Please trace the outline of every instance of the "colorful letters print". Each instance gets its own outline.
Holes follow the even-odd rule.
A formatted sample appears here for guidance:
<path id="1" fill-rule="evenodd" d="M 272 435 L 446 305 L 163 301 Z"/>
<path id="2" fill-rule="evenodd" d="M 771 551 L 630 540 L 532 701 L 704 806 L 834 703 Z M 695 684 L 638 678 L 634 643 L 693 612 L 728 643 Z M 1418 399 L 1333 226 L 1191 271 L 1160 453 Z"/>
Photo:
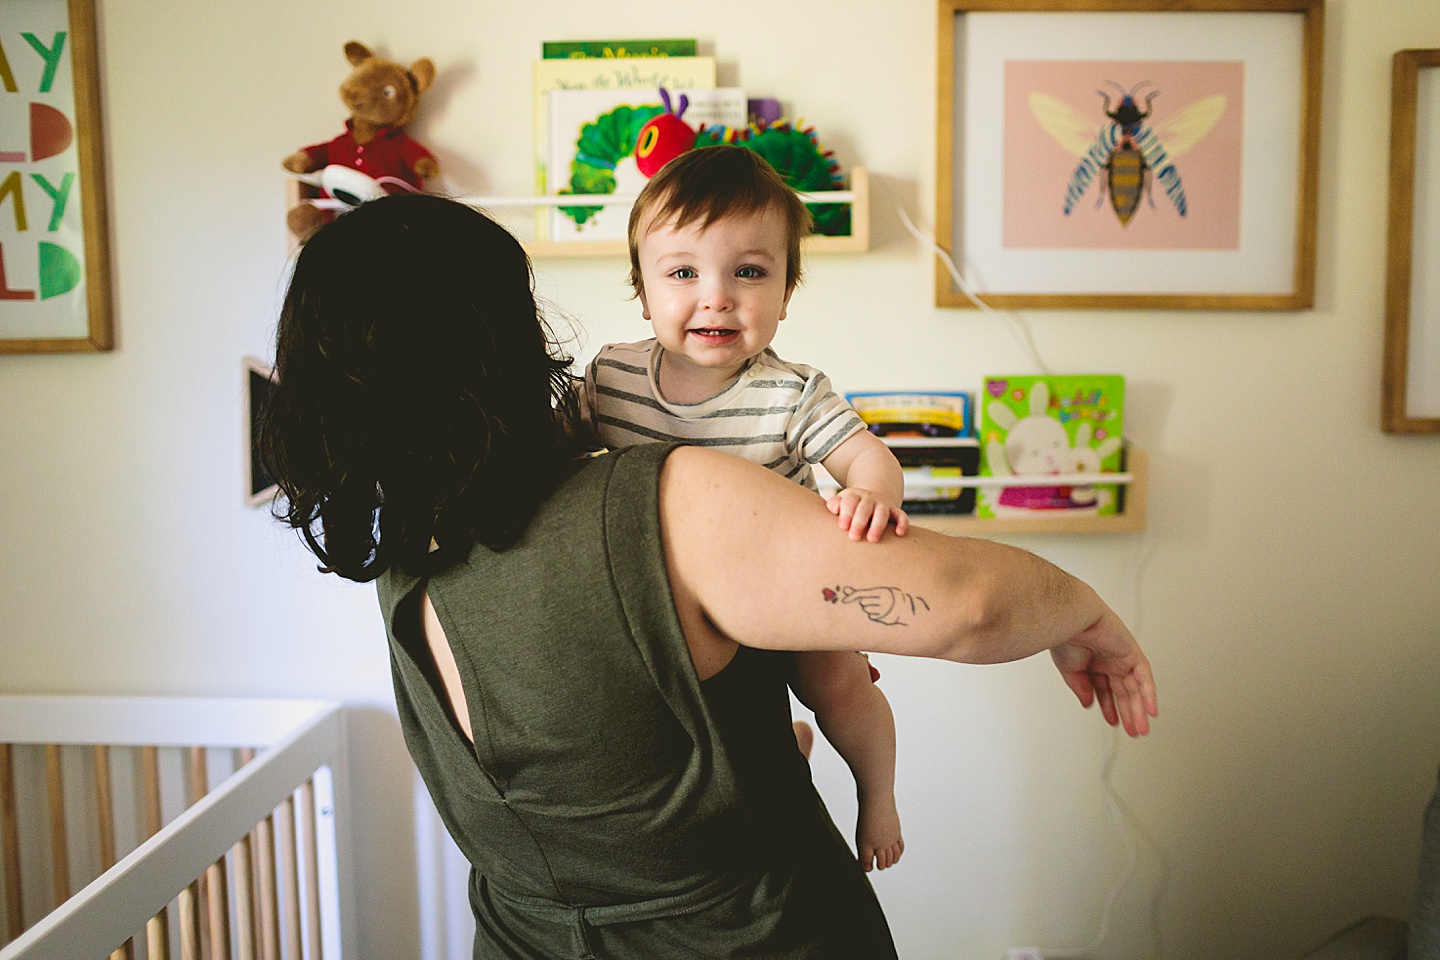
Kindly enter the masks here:
<path id="1" fill-rule="evenodd" d="M 65 3 L 10 1 L 0 31 L 0 338 L 85 336 L 87 324 L 84 296 L 85 258 L 76 144 L 75 89 Z"/>

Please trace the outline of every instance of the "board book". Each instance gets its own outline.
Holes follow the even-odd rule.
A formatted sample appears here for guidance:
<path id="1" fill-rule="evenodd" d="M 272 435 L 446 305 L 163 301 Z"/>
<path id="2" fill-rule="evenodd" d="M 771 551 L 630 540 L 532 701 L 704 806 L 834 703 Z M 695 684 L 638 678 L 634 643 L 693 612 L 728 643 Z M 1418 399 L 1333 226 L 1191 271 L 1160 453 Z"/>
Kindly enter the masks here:
<path id="1" fill-rule="evenodd" d="M 659 88 L 692 90 L 714 88 L 716 80 L 716 62 L 714 57 L 671 57 L 649 58 L 581 58 L 543 59 L 534 62 L 532 68 L 532 115 L 534 126 L 533 139 L 537 193 L 547 194 L 547 175 L 545 167 L 545 145 L 549 125 L 546 108 L 546 92 L 553 90 L 647 90 L 655 97 Z"/>
<path id="2" fill-rule="evenodd" d="M 980 517 L 1032 517 L 1116 514 L 1120 510 L 1123 487 L 1117 484 L 1066 482 L 1069 476 L 1120 472 L 1123 465 L 1124 378 L 1119 375 L 996 376 L 986 378 L 980 400 L 979 431 L 982 476 L 1025 478 L 1028 484 L 1010 487 L 988 486 L 981 490 L 977 511 Z"/>
<path id="3" fill-rule="evenodd" d="M 694 57 L 697 53 L 697 41 L 693 38 L 679 39 L 646 39 L 578 41 L 548 41 L 542 43 L 542 58 L 547 59 L 624 59 L 629 58 Z"/>
<path id="4" fill-rule="evenodd" d="M 972 432 L 971 397 L 965 392 L 893 392 L 849 393 L 846 398 L 870 430 L 888 445 L 900 463 L 905 479 L 905 497 L 902 507 L 909 513 L 962 515 L 974 512 L 976 493 L 974 486 L 946 485 L 946 481 L 978 474 L 979 450 Z"/>
<path id="5" fill-rule="evenodd" d="M 573 194 L 637 195 L 648 179 L 638 169 L 633 151 L 643 125 L 664 110 L 659 88 L 624 88 L 620 89 L 554 90 L 546 94 L 548 123 L 545 159 L 551 195 Z M 547 233 L 552 241 L 626 240 L 630 205 L 590 206 L 552 208 Z M 744 126 L 747 115 L 747 100 L 741 88 L 666 88 L 672 104 L 686 103 L 683 121 L 693 128 Z"/>

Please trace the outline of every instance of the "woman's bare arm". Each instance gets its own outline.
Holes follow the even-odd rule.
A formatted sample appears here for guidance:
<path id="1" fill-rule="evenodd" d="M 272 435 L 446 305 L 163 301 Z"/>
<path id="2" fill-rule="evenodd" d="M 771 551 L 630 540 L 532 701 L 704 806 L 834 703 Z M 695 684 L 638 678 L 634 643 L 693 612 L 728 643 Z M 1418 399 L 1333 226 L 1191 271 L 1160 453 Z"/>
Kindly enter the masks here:
<path id="1" fill-rule="evenodd" d="M 876 543 L 856 543 L 837 533 L 833 519 L 817 496 L 751 463 L 700 448 L 679 448 L 668 458 L 661 477 L 661 522 L 672 589 L 698 670 L 707 676 L 728 661 L 735 643 L 771 649 L 849 649 L 931 657 L 967 663 L 1003 663 L 1050 649 L 1066 682 L 1085 706 L 1098 699 L 1108 723 L 1122 722 L 1131 734 L 1145 733 L 1156 710 L 1154 685 L 1147 659 L 1123 623 L 1086 584 L 1030 553 L 986 540 L 947 537 L 920 529 Z"/>

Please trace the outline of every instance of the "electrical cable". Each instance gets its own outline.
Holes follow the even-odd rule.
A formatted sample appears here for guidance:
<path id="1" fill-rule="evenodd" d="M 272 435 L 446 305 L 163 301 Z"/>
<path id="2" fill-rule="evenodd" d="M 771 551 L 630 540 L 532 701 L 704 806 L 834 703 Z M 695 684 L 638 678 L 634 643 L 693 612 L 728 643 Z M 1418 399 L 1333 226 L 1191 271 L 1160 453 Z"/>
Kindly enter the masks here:
<path id="1" fill-rule="evenodd" d="M 1101 766 L 1100 780 L 1104 790 L 1108 809 L 1126 850 L 1126 865 L 1107 896 L 1096 935 L 1086 947 L 1078 949 L 1041 949 L 1042 956 L 1048 960 L 1074 960 L 1092 956 L 1107 939 L 1114 906 L 1120 892 L 1130 880 L 1138 860 L 1138 851 L 1129 836 L 1129 830 L 1137 834 L 1154 853 L 1159 865 L 1159 875 L 1149 900 L 1149 919 L 1156 960 L 1164 957 L 1163 936 L 1159 918 L 1159 907 L 1169 880 L 1169 865 L 1161 846 L 1150 834 L 1139 817 L 1120 795 L 1113 782 L 1113 771 L 1122 737 L 1118 728 L 1111 728 L 1108 733 L 1106 754 Z M 1140 587 L 1144 569 L 1153 555 L 1153 547 L 1142 538 L 1136 558 L 1132 580 L 1132 613 L 1131 622 L 1134 632 L 1141 633 L 1143 620 L 1143 597 Z"/>
<path id="2" fill-rule="evenodd" d="M 916 227 L 903 206 L 891 193 L 880 178 L 875 181 L 885 193 L 895 208 L 902 223 L 915 239 L 932 252 L 942 261 L 955 283 L 964 294 L 982 313 L 1003 319 L 1009 326 L 1013 335 L 1028 354 L 1036 368 L 1043 374 L 1052 375 L 1054 371 L 1045 363 L 1036 346 L 1030 328 L 1021 316 L 1012 312 L 997 311 L 977 295 L 948 252 L 942 248 L 929 236 Z"/>
<path id="3" fill-rule="evenodd" d="M 1162 848 L 1149 833 L 1138 816 L 1121 797 L 1113 782 L 1113 771 L 1118 756 L 1121 734 L 1118 728 L 1108 730 L 1105 755 L 1100 768 L 1100 780 L 1110 815 L 1126 851 L 1126 865 L 1106 896 L 1096 935 L 1085 948 L 1039 949 L 1045 960 L 1074 960 L 1092 956 L 1107 939 L 1115 905 L 1121 892 L 1132 877 L 1138 862 L 1138 851 L 1128 832 L 1132 829 L 1155 854 L 1159 864 L 1159 874 L 1149 902 L 1150 922 L 1156 960 L 1164 958 L 1163 939 L 1158 910 L 1169 879 L 1169 865 Z M 914 224 L 904 208 L 880 179 L 876 178 L 876 183 L 894 206 L 901 222 L 913 237 L 942 261 L 955 283 L 968 299 L 985 314 L 1004 319 L 1037 368 L 1046 375 L 1054 374 L 1039 353 L 1028 325 L 1017 313 L 997 311 L 978 297 L 949 254 Z M 1132 578 L 1132 629 L 1139 634 L 1143 620 L 1141 581 L 1143 571 L 1153 554 L 1153 549 L 1142 535 Z"/>
<path id="4" fill-rule="evenodd" d="M 1163 931 L 1160 922 L 1160 904 L 1170 879 L 1170 866 L 1162 847 L 1145 827 L 1143 822 L 1116 792 L 1112 792 L 1112 799 L 1130 825 L 1155 854 L 1159 871 L 1151 896 L 1149 907 L 1151 928 L 1154 944 L 1154 957 L 1159 960 L 1164 957 Z M 1154 555 L 1154 546 L 1143 534 L 1137 547 L 1138 555 L 1132 580 L 1133 631 L 1138 635 L 1143 633 L 1144 613 L 1141 586 L 1143 572 Z"/>

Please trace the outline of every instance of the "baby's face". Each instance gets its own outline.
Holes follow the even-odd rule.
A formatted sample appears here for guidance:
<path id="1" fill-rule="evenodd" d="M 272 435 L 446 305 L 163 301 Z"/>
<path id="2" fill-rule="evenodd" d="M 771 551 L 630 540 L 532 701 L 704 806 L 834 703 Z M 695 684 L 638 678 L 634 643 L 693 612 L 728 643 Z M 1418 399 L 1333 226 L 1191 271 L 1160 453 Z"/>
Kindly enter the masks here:
<path id="1" fill-rule="evenodd" d="M 637 251 L 643 284 L 641 299 L 645 317 L 652 322 L 657 340 L 680 366 L 703 367 L 709 376 L 722 371 L 737 373 L 749 359 L 766 350 L 785 314 L 791 290 L 787 284 L 787 238 L 785 220 L 779 211 L 767 209 L 750 216 L 721 218 L 702 228 L 697 221 L 677 230 L 672 221 L 654 224 L 638 240 Z"/>

